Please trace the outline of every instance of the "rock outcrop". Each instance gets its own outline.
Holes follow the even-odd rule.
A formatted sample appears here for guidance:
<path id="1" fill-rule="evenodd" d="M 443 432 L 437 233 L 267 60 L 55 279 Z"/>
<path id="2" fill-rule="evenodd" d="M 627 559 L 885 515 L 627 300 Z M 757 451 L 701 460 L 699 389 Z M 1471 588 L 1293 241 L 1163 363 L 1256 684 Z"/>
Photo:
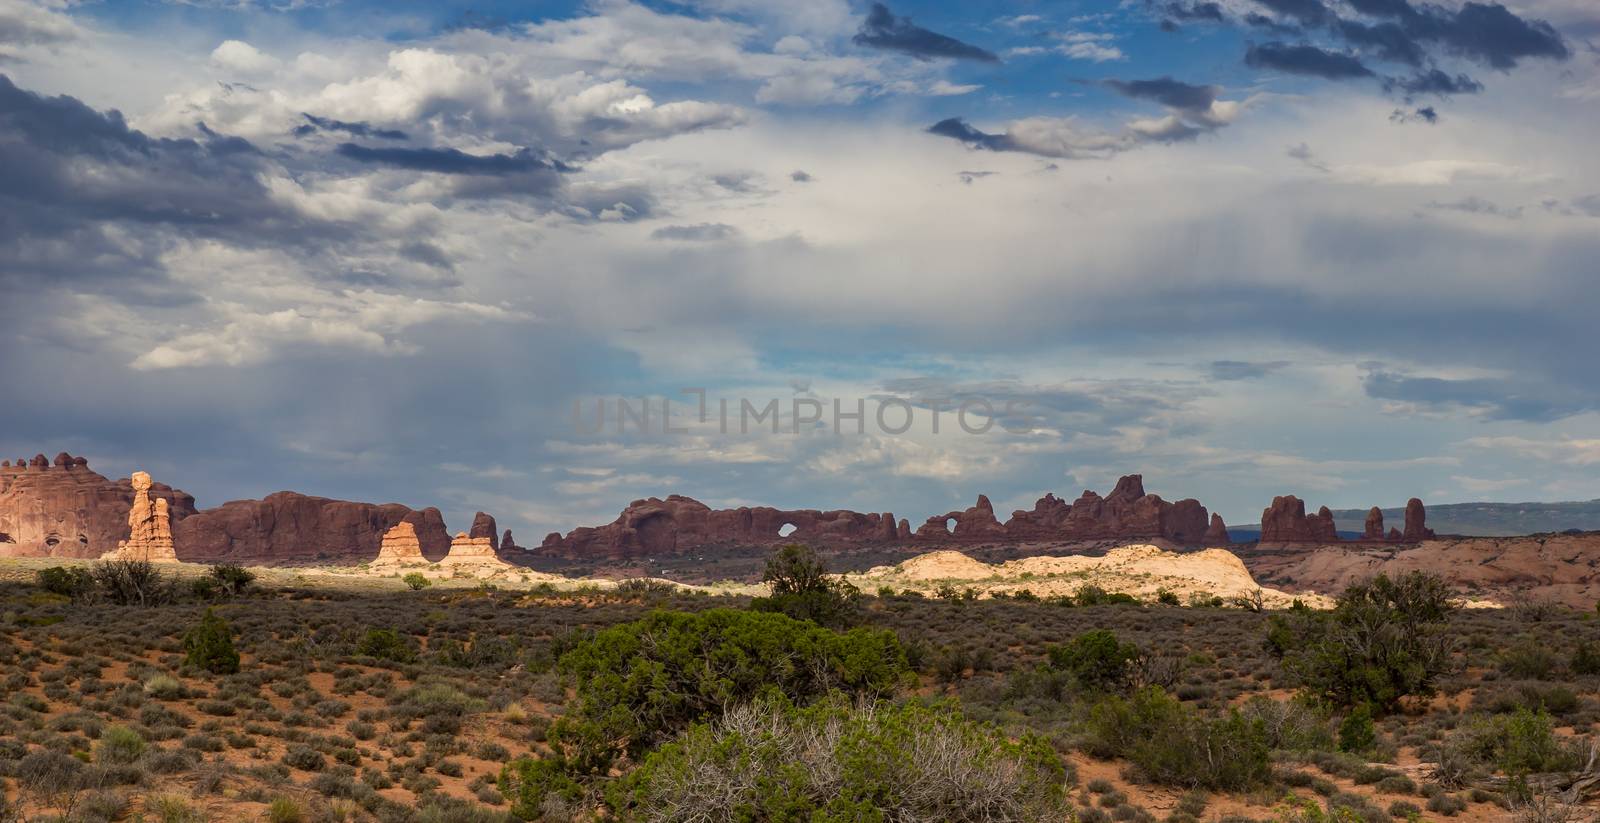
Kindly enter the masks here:
<path id="1" fill-rule="evenodd" d="M 1274 497 L 1273 504 L 1263 511 L 1259 541 L 1263 544 L 1312 543 L 1317 544 L 1341 542 L 1332 512 L 1324 505 L 1315 515 L 1306 516 L 1304 502 L 1292 495 Z M 1422 501 L 1413 497 L 1406 507 L 1406 523 L 1404 533 L 1391 528 L 1385 534 L 1383 513 L 1379 507 L 1368 510 L 1360 542 L 1415 542 L 1433 538 L 1433 532 L 1425 527 L 1425 511 Z"/>
<path id="2" fill-rule="evenodd" d="M 492 516 L 479 510 L 475 515 L 473 522 L 469 530 L 468 535 L 473 538 L 487 538 L 495 550 L 499 550 L 500 538 L 496 521 Z"/>
<path id="3" fill-rule="evenodd" d="M 1204 537 L 1204 545 L 1208 547 L 1222 546 L 1232 544 L 1223 519 L 1220 514 L 1212 513 L 1208 528 Z"/>
<path id="4" fill-rule="evenodd" d="M 506 528 L 497 548 L 502 552 L 506 553 L 523 551 L 522 547 L 518 546 L 514 541 L 512 530 Z"/>
<path id="5" fill-rule="evenodd" d="M 370 565 L 371 570 L 377 573 L 389 573 L 411 568 L 426 566 L 429 562 L 422 552 L 415 526 L 412 522 L 402 520 L 386 531 L 381 538 L 378 556 Z"/>
<path id="6" fill-rule="evenodd" d="M 448 554 L 439 563 L 442 569 L 478 575 L 502 571 L 509 571 L 515 568 L 498 556 L 492 539 L 488 537 L 474 537 L 464 533 L 458 533 L 452 541 Z"/>
<path id="7" fill-rule="evenodd" d="M 580 527 L 563 536 L 559 532 L 548 535 L 536 552 L 542 555 L 577 559 L 594 558 L 617 559 L 672 554 L 715 545 L 770 545 L 786 542 L 805 542 L 819 547 L 869 543 L 884 539 L 894 518 L 889 514 L 864 514 L 852 511 L 784 510 L 768 507 L 744 507 L 717 511 L 694 499 L 679 495 L 633 501 L 612 523 L 597 527 Z M 792 531 L 783 535 L 784 526 L 794 526 Z"/>
<path id="8" fill-rule="evenodd" d="M 1363 540 L 1381 540 L 1385 539 L 1384 521 L 1382 511 L 1379 507 L 1375 506 L 1368 510 L 1365 520 L 1363 535 Z"/>
<path id="9" fill-rule="evenodd" d="M 617 559 L 678 553 L 712 545 L 769 545 L 790 541 L 807 543 L 819 548 L 840 548 L 868 544 L 1015 541 L 1087 541 L 1160 539 L 1193 546 L 1206 541 L 1209 528 L 1208 510 L 1196 500 L 1165 501 L 1159 496 L 1145 493 L 1139 474 L 1123 477 L 1106 498 L 1088 490 L 1073 504 L 1047 493 L 1030 511 L 1015 511 L 1007 522 L 1001 524 L 989 499 L 981 494 L 971 508 L 928 517 L 914 532 L 906 519 L 896 520 L 892 512 L 865 514 L 851 511 L 784 510 L 762 507 L 715 510 L 694 499 L 677 495 L 635 501 L 610 525 L 578 528 L 567 534 L 551 533 L 535 551 L 541 555 L 575 559 L 598 558 Z M 780 534 L 785 525 L 795 526 L 792 533 Z"/>
<path id="10" fill-rule="evenodd" d="M 328 499 L 284 491 L 256 500 L 232 501 L 192 515 L 174 524 L 173 532 L 179 558 L 193 562 L 226 561 L 263 564 L 286 563 L 354 563 L 370 561 L 378 556 L 383 536 L 398 523 L 407 522 L 414 526 L 422 553 L 433 560 L 444 557 L 451 543 L 440 512 L 434 508 L 415 510 L 400 504 L 375 504 Z"/>
<path id="11" fill-rule="evenodd" d="M 169 505 L 166 499 L 159 497 L 151 498 L 152 480 L 147 473 L 140 471 L 133 473 L 130 479 L 133 495 L 128 520 L 130 534 L 128 539 L 120 542 L 118 548 L 103 555 L 103 559 L 114 559 L 156 562 L 177 562 L 170 520 Z M 61 466 L 64 453 L 57 458 L 57 467 Z"/>
<path id="12" fill-rule="evenodd" d="M 1419 541 L 1434 538 L 1434 532 L 1425 525 L 1426 514 L 1423 502 L 1417 498 L 1411 498 L 1407 504 L 1405 512 L 1403 538 L 1408 541 Z"/>
<path id="13" fill-rule="evenodd" d="M 113 550 L 132 536 L 128 519 L 136 495 L 132 479 L 111 480 L 89 469 L 88 460 L 61 452 L 52 462 L 42 454 L 0 464 L 0 536 L 0 556 L 97 558 Z M 152 482 L 146 493 L 153 510 L 156 500 L 165 501 L 169 520 L 174 526 L 195 511 L 193 497 L 165 484 Z"/>
<path id="14" fill-rule="evenodd" d="M 1007 535 L 1014 538 L 1073 541 L 1162 538 L 1186 545 L 1195 545 L 1204 541 L 1209 525 L 1208 513 L 1204 506 L 1192 499 L 1169 502 L 1144 490 L 1141 475 L 1129 475 L 1120 479 L 1111 493 L 1104 497 L 1087 489 L 1071 504 L 1048 493 L 1030 511 L 1016 510 L 1005 525 Z"/>

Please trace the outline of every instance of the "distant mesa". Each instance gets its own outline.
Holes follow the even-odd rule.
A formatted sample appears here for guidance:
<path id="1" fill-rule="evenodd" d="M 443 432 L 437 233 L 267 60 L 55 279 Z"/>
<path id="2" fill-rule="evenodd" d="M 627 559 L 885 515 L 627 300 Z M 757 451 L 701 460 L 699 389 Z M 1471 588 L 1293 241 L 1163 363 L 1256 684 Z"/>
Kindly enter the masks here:
<path id="1" fill-rule="evenodd" d="M 988 497 L 980 494 L 972 507 L 929 517 L 914 532 L 906 519 L 896 520 L 892 513 L 862 513 L 846 510 L 781 510 L 764 506 L 717 510 L 691 498 L 678 495 L 632 501 L 613 523 L 575 529 L 565 535 L 552 532 L 534 552 L 543 556 L 571 559 L 619 559 L 678 554 L 709 546 L 748 546 L 800 541 L 820 548 L 840 548 L 858 545 L 962 543 L 1017 541 L 1163 540 L 1190 546 L 1228 538 L 1219 518 L 1213 522 L 1204 506 L 1192 499 L 1170 502 L 1144 491 L 1140 474 L 1123 477 L 1107 497 L 1087 490 L 1072 504 L 1047 493 L 1031 510 L 1017 510 L 1001 524 Z"/>
<path id="2" fill-rule="evenodd" d="M 442 515 L 436 507 L 415 510 L 400 504 L 376 504 L 336 500 L 283 491 L 259 500 L 236 500 L 192 515 L 173 525 L 178 557 L 191 562 L 218 561 L 270 564 L 365 562 L 378 556 L 383 536 L 398 523 L 407 522 L 414 527 L 422 554 L 431 560 L 441 559 L 449 552 L 450 540 Z"/>

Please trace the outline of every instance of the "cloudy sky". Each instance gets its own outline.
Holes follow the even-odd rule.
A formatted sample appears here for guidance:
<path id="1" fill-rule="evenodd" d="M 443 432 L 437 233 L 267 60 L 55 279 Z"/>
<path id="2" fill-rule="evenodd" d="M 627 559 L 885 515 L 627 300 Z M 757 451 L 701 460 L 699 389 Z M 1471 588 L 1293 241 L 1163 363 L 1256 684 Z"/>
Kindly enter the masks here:
<path id="1" fill-rule="evenodd" d="M 142 467 L 211 504 L 281 490 L 441 507 L 455 529 L 486 508 L 528 545 L 548 531 L 609 520 L 629 499 L 678 492 L 713 503 L 892 511 L 915 522 L 988 493 L 1003 511 L 1143 473 L 1151 492 L 1197 497 L 1234 523 L 1253 522 L 1275 492 L 1334 506 L 1600 497 L 1600 151 L 1600 9 L 1590 0 L 1416 3 L 1411 0 L 1073 0 L 999 3 L 724 0 L 571 3 L 0 0 L 0 455 L 79 452 L 110 475 Z M 775 401 L 781 414 L 739 430 L 738 409 Z M 616 412 L 620 397 L 648 424 Z"/>

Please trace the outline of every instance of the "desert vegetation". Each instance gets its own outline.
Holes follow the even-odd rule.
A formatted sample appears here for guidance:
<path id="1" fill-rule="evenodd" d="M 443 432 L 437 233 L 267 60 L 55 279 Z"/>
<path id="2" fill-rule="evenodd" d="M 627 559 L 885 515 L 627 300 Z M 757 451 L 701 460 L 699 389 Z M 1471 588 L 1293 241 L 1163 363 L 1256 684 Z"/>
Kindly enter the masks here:
<path id="1" fill-rule="evenodd" d="M 1273 609 L 1215 598 L 1133 600 L 1086 587 L 1072 596 L 977 598 L 967 592 L 866 594 L 839 583 L 812 552 L 794 546 L 769 560 L 770 597 L 709 596 L 643 580 L 603 589 L 509 591 L 434 587 L 363 591 L 264 584 L 237 566 L 184 575 L 129 561 L 41 570 L 31 579 L 0 584 L 0 750 L 1 820 L 567 820 L 1050 821 L 1579 820 L 1596 773 L 1591 741 L 1600 706 L 1600 618 L 1564 609 L 1461 610 L 1430 576 L 1380 577 L 1349 588 L 1331 610 Z"/>

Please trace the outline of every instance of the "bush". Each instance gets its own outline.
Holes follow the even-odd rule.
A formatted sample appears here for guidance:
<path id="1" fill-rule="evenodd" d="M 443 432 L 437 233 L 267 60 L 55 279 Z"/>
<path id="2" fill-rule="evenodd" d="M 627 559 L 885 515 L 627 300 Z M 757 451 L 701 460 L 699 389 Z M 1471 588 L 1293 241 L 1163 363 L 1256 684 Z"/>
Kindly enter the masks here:
<path id="1" fill-rule="evenodd" d="M 369 629 L 362 637 L 357 645 L 357 654 L 400 663 L 414 662 L 417 657 L 417 647 L 409 636 L 402 635 L 393 629 Z"/>
<path id="2" fill-rule="evenodd" d="M 1065 765 L 1046 741 L 1028 734 L 1015 743 L 995 728 L 970 721 L 953 705 L 853 703 L 840 697 L 798 709 L 779 697 L 732 708 L 714 725 L 696 724 L 677 740 L 652 753 L 610 793 L 610 804 L 622 820 L 673 821 L 686 808 L 705 820 L 845 820 L 1034 821 L 1070 819 Z"/>
<path id="3" fill-rule="evenodd" d="M 306 819 L 303 810 L 297 802 L 287 797 L 280 797 L 272 800 L 267 809 L 267 820 L 271 823 L 301 823 Z"/>
<path id="4" fill-rule="evenodd" d="M 771 586 L 771 596 L 753 599 L 751 609 L 781 613 L 798 620 L 808 620 L 828 627 L 843 628 L 857 623 L 859 616 L 859 591 L 852 585 L 838 578 L 830 578 L 822 561 L 809 547 L 795 544 L 781 547 L 768 559 L 762 580 Z"/>
<path id="5" fill-rule="evenodd" d="M 102 732 L 94 750 L 95 761 L 100 764 L 123 765 L 137 761 L 144 752 L 147 744 L 138 732 L 123 726 L 108 726 Z"/>
<path id="6" fill-rule="evenodd" d="M 1342 707 L 1368 704 L 1376 712 L 1392 711 L 1404 696 L 1431 694 L 1436 679 L 1450 668 L 1453 642 L 1442 629 L 1455 606 L 1441 577 L 1415 571 L 1393 579 L 1381 573 L 1370 581 L 1350 585 L 1339 597 L 1335 609 L 1325 614 L 1296 610 L 1292 617 L 1276 616 L 1270 619 L 1266 643 L 1269 651 L 1281 658 L 1284 668 L 1312 693 Z"/>
<path id="7" fill-rule="evenodd" d="M 402 580 L 409 589 L 416 591 L 431 586 L 431 581 L 424 575 L 419 572 L 412 572 L 405 575 Z"/>
<path id="8" fill-rule="evenodd" d="M 75 599 L 81 599 L 92 593 L 94 586 L 94 581 L 89 571 L 81 567 L 66 568 L 57 566 L 39 570 L 35 573 L 38 585 L 45 590 L 54 594 L 66 596 Z"/>
<path id="9" fill-rule="evenodd" d="M 199 625 L 189 630 L 182 639 L 186 663 L 216 674 L 226 674 L 237 673 L 240 668 L 240 656 L 234 647 L 231 630 L 226 621 L 208 607 Z"/>
<path id="10" fill-rule="evenodd" d="M 210 577 L 223 592 L 232 596 L 241 595 L 256 579 L 256 575 L 244 567 L 233 564 L 217 564 L 210 567 L 209 573 Z"/>
<path id="11" fill-rule="evenodd" d="M 1586 676 L 1600 674 L 1600 646 L 1590 641 L 1582 641 L 1577 646 L 1569 662 L 1569 667 L 1573 674 Z"/>
<path id="12" fill-rule="evenodd" d="M 562 758 L 539 759 L 524 757 L 513 761 L 502 768 L 497 785 L 501 794 L 512 802 L 512 815 L 525 820 L 538 820 L 543 818 L 545 811 L 552 802 L 571 806 L 583 798 L 586 790 L 568 773 L 572 770 Z"/>
<path id="13" fill-rule="evenodd" d="M 132 560 L 112 560 L 98 562 L 91 567 L 89 574 L 104 597 L 116 605 L 155 606 L 170 602 L 173 594 L 173 586 L 154 564 L 148 561 Z"/>
<path id="14" fill-rule="evenodd" d="M 326 766 L 326 760 L 320 752 L 303 745 L 295 745 L 288 748 L 282 758 L 282 762 L 287 765 L 304 771 L 319 772 Z"/>
<path id="15" fill-rule="evenodd" d="M 1082 689 L 1092 691 L 1123 691 L 1131 686 L 1135 662 L 1139 657 L 1139 649 L 1132 644 L 1120 642 L 1115 634 L 1107 630 L 1097 629 L 1080 634 L 1064 646 L 1051 646 L 1046 651 L 1048 665 L 1054 669 L 1071 675 Z"/>
<path id="16" fill-rule="evenodd" d="M 1220 718 L 1208 719 L 1154 685 L 1137 691 L 1129 697 L 1109 696 L 1090 708 L 1088 748 L 1098 756 L 1127 758 L 1152 782 L 1172 786 L 1228 791 L 1245 790 L 1266 784 L 1271 775 L 1267 734 L 1262 721 L 1232 710 Z"/>
<path id="17" fill-rule="evenodd" d="M 1374 726 L 1371 709 L 1364 704 L 1353 708 L 1340 725 L 1338 732 L 1338 747 L 1340 751 L 1355 753 L 1370 751 L 1376 742 L 1376 730 Z"/>
<path id="18" fill-rule="evenodd" d="M 685 729 L 689 724 L 716 716 L 724 707 L 747 701 L 768 688 L 802 704 L 834 690 L 873 696 L 887 695 L 907 676 L 905 654 L 891 632 L 858 628 L 843 634 L 777 614 L 715 609 L 695 614 L 656 611 L 641 621 L 607 628 L 561 657 L 560 668 L 578 684 L 573 709 L 554 726 L 554 739 L 570 748 L 584 769 L 604 769 L 618 753 L 633 756 Z"/>

